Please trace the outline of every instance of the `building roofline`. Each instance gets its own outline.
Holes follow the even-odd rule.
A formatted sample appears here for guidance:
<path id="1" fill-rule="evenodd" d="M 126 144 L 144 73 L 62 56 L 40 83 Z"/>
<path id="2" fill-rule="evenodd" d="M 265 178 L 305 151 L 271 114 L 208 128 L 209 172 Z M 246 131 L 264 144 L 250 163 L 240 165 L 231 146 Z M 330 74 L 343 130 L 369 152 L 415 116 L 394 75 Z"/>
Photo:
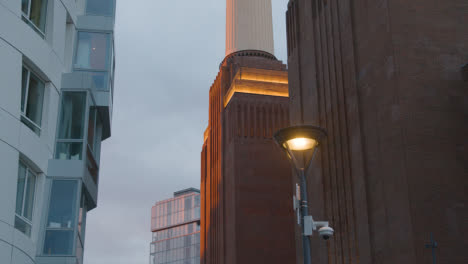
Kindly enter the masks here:
<path id="1" fill-rule="evenodd" d="M 187 188 L 179 191 L 177 191 L 173 193 L 174 197 L 180 196 L 185 194 L 193 192 L 200 193 L 200 190 L 192 187 L 191 188 Z"/>

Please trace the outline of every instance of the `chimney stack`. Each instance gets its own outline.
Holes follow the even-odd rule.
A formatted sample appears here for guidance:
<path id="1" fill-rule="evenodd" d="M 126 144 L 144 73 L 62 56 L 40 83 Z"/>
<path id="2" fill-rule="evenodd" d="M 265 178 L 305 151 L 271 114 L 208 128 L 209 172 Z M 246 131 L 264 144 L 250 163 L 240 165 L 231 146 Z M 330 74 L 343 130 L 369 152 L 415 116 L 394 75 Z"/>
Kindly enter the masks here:
<path id="1" fill-rule="evenodd" d="M 272 7 L 271 0 L 227 0 L 226 11 L 226 56 L 238 51 L 249 50 L 258 50 L 267 52 L 274 55 L 273 29 L 272 22 Z"/>

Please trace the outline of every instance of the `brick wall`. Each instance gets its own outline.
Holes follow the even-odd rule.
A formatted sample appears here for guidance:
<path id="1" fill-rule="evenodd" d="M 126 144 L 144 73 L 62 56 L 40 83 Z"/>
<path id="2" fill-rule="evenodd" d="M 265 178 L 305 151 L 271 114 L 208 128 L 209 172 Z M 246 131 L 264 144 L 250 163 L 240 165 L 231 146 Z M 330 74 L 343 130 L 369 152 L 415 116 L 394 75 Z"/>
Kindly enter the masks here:
<path id="1" fill-rule="evenodd" d="M 287 16 L 291 124 L 305 123 L 322 126 L 328 131 L 329 137 L 309 175 L 313 214 L 329 219 L 337 234 L 324 249 L 320 241 L 312 240 L 312 252 L 317 263 L 431 263 L 431 252 L 423 247 L 432 231 L 439 244 L 437 253 L 440 263 L 464 263 L 468 257 L 462 250 L 468 244 L 462 235 L 468 230 L 462 223 L 468 216 L 464 206 L 467 200 L 466 190 L 467 138 L 468 131 L 467 112 L 468 93 L 460 74 L 460 68 L 468 59 L 468 31 L 466 25 L 468 7 L 464 1 L 390 1 L 290 0 Z"/>

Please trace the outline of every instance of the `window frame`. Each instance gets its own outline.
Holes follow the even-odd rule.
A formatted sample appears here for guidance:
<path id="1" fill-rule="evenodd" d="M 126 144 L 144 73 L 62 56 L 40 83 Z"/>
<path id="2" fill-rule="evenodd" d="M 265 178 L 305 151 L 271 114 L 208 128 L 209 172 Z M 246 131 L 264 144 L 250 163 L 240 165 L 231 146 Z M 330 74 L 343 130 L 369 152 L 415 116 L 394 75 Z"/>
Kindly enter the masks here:
<path id="1" fill-rule="evenodd" d="M 60 98 L 60 112 L 58 116 L 57 127 L 54 150 L 54 159 L 61 160 L 56 156 L 58 155 L 57 148 L 59 143 L 74 143 L 81 144 L 81 150 L 80 154 L 82 158 L 77 161 L 84 161 L 89 170 L 90 167 L 95 169 L 95 175 L 90 172 L 95 184 L 98 184 L 98 175 L 100 168 L 99 164 L 101 145 L 102 130 L 103 122 L 97 108 L 96 102 L 90 90 L 72 89 L 67 89 L 62 91 Z M 72 93 L 75 92 L 84 93 L 86 98 L 86 102 L 84 114 L 83 135 L 82 139 L 63 139 L 59 138 L 61 126 L 61 117 L 62 113 L 63 97 L 65 93 Z M 88 138 L 89 120 L 90 113 L 94 107 L 95 109 L 93 149 L 89 146 Z M 73 160 L 71 159 L 63 159 L 66 160 Z"/>
<path id="2" fill-rule="evenodd" d="M 22 124 L 23 123 L 29 128 L 36 134 L 40 137 L 42 130 L 42 121 L 44 108 L 44 104 L 46 88 L 46 84 L 47 82 L 31 69 L 28 65 L 23 62 L 22 68 L 26 69 L 27 73 L 26 84 L 24 99 L 24 109 L 25 110 L 21 109 L 21 103 L 23 102 L 20 102 L 20 112 L 21 118 L 19 119 L 25 119 L 26 121 L 21 120 Z M 36 124 L 36 123 L 26 116 L 27 111 L 28 99 L 30 87 L 30 82 L 31 74 L 43 84 L 43 96 L 41 104 L 41 114 L 40 112 L 41 125 Z M 38 131 L 35 131 L 29 127 L 26 123 L 26 122 L 30 124 L 35 127 Z M 23 85 L 22 82 L 21 85 Z"/>
<path id="3" fill-rule="evenodd" d="M 88 109 L 88 117 L 86 129 L 86 165 L 96 185 L 98 180 L 98 175 L 100 168 L 98 152 L 100 151 L 100 143 L 98 139 L 102 137 L 102 121 L 100 116 L 99 111 L 95 104 L 90 104 L 94 102 L 91 97 L 90 102 Z M 91 147 L 90 142 L 89 134 L 90 130 L 90 122 L 91 114 L 95 115 L 94 116 L 93 131 L 92 143 L 93 147 Z"/>
<path id="4" fill-rule="evenodd" d="M 74 56 L 73 60 L 73 64 L 72 66 L 74 71 L 98 72 L 104 72 L 108 73 L 109 78 L 109 74 L 111 65 L 111 56 L 113 56 L 113 32 L 111 31 L 94 30 L 90 30 L 78 29 L 76 32 L 76 38 Z M 105 68 L 106 69 L 96 69 L 88 68 L 76 67 L 77 63 L 78 46 L 80 39 L 79 40 L 79 35 L 81 32 L 86 33 L 103 34 L 108 35 L 108 41 L 106 49 L 107 49 Z"/>
<path id="5" fill-rule="evenodd" d="M 25 183 L 23 187 L 23 192 L 21 210 L 21 214 L 19 215 L 16 211 L 16 200 L 15 203 L 15 217 L 17 217 L 23 221 L 30 226 L 30 230 L 32 230 L 33 225 L 33 221 L 35 213 L 34 211 L 35 207 L 37 188 L 37 182 L 38 176 L 36 172 L 34 172 L 28 164 L 21 159 L 20 159 L 18 163 L 18 178 L 19 176 L 19 171 L 20 165 L 24 166 L 26 172 Z M 29 219 L 25 216 L 24 215 L 25 206 L 27 194 L 27 189 L 29 184 L 30 174 L 35 178 L 33 193 L 32 202 L 32 206 L 31 219 Z M 31 233 L 27 234 L 16 228 L 16 226 L 15 225 L 15 229 L 21 232 L 29 237 L 31 236 Z M 17 185 L 16 191 L 18 192 L 18 187 Z"/>
<path id="6" fill-rule="evenodd" d="M 85 186 L 83 184 L 81 188 L 80 199 L 80 203 L 78 211 L 77 234 L 77 239 L 83 249 L 84 249 L 85 244 L 86 226 L 87 222 L 88 204 L 88 200 L 84 191 Z M 82 212 L 80 216 L 80 211 Z M 76 244 L 75 247 L 77 246 Z"/>
<path id="7" fill-rule="evenodd" d="M 27 23 L 30 26 L 43 38 L 45 38 L 46 31 L 47 25 L 47 20 L 48 22 L 47 16 L 48 10 L 49 0 L 44 0 L 48 2 L 46 2 L 46 12 L 45 16 L 44 30 L 41 29 L 31 21 L 30 17 L 31 13 L 32 0 L 27 0 L 28 2 L 28 14 L 25 14 L 21 7 L 21 14 L 23 21 Z"/>
<path id="8" fill-rule="evenodd" d="M 76 242 L 78 234 L 79 208 L 80 209 L 81 196 L 83 192 L 83 184 L 82 180 L 74 178 L 54 178 L 50 180 L 48 191 L 48 196 L 46 208 L 47 210 L 43 217 L 44 217 L 44 221 L 43 225 L 42 236 L 40 244 L 40 249 L 38 255 L 46 257 L 67 257 L 72 256 L 76 254 Z M 74 181 L 76 185 L 75 203 L 74 222 L 74 226 L 71 228 L 52 228 L 48 227 L 48 221 L 50 210 L 52 196 L 53 184 L 55 180 L 62 181 Z M 69 230 L 73 230 L 72 237 L 72 241 L 71 248 L 72 250 L 70 254 L 45 254 L 44 249 L 46 245 L 47 231 L 67 231 Z"/>
<path id="9" fill-rule="evenodd" d="M 113 82 L 113 71 L 111 70 L 114 59 L 114 36 L 112 31 L 88 30 L 77 30 L 75 38 L 75 48 L 73 54 L 72 67 L 74 72 L 83 72 L 98 73 L 102 73 L 106 75 L 105 78 L 104 88 L 102 89 L 96 88 L 96 90 L 105 91 L 111 91 L 110 83 Z M 107 51 L 106 58 L 105 69 L 92 69 L 88 68 L 76 67 L 77 64 L 78 46 L 80 40 L 79 37 L 80 32 L 89 33 L 95 33 L 104 34 L 108 35 Z"/>
<path id="10" fill-rule="evenodd" d="M 88 115 L 87 136 L 86 144 L 87 146 L 87 150 L 91 152 L 93 154 L 93 158 L 96 160 L 97 143 L 98 129 L 97 124 L 98 126 L 98 117 L 100 120 L 100 115 L 98 114 L 98 110 L 96 106 L 89 105 Z M 90 133 L 89 135 L 90 127 L 90 123 L 91 114 L 94 116 L 93 129 L 92 146 L 90 144 Z"/>
<path id="11" fill-rule="evenodd" d="M 85 141 L 87 137 L 87 128 L 88 124 L 87 123 L 89 112 L 90 103 L 89 98 L 89 92 L 84 90 L 76 89 L 66 89 L 68 90 L 63 90 L 60 96 L 59 112 L 58 117 L 55 140 L 54 153 L 54 159 L 58 159 L 57 156 L 57 145 L 60 143 L 76 143 L 81 144 L 81 157 L 80 161 L 84 160 L 86 147 Z M 71 92 L 77 92 L 85 94 L 85 104 L 84 123 L 82 128 L 83 136 L 81 139 L 63 139 L 59 138 L 60 130 L 62 128 L 60 122 L 61 122 L 62 114 L 63 98 L 64 94 Z M 67 160 L 73 160 L 71 159 L 64 159 Z"/>

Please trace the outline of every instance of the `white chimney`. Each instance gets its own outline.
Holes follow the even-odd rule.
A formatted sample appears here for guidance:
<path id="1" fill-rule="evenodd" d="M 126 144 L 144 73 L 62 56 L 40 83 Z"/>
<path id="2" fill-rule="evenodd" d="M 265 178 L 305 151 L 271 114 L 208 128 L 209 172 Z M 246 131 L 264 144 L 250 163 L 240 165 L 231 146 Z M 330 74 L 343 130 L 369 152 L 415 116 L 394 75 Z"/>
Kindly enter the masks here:
<path id="1" fill-rule="evenodd" d="M 273 55 L 274 55 L 273 29 L 272 22 L 272 9 L 271 0 L 227 0 L 226 11 L 226 56 L 234 52 L 245 50 L 258 50 L 265 51 Z"/>

